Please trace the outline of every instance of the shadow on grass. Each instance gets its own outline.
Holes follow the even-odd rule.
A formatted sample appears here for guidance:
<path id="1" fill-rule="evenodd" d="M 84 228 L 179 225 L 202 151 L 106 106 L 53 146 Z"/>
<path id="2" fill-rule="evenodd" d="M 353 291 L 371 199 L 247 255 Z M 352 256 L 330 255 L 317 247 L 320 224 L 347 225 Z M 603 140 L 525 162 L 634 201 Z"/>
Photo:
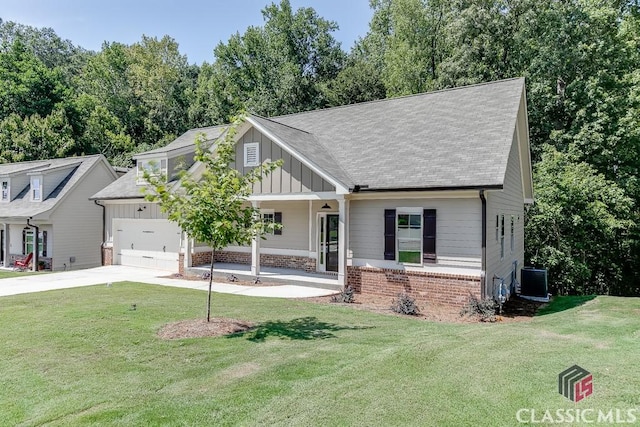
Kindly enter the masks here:
<path id="1" fill-rule="evenodd" d="M 272 336 L 284 339 L 299 340 L 326 339 L 335 337 L 334 332 L 342 330 L 350 330 L 369 329 L 373 327 L 347 326 L 341 326 L 331 323 L 320 321 L 315 317 L 304 317 L 286 321 L 270 321 L 259 324 L 249 330 L 229 335 L 226 337 L 231 338 L 246 337 L 249 341 L 258 342 L 263 342 L 267 337 Z"/>
<path id="2" fill-rule="evenodd" d="M 582 296 L 555 296 L 549 303 L 542 307 L 536 312 L 536 316 L 539 316 L 551 314 L 575 308 L 584 304 L 596 298 L 598 295 L 586 295 Z"/>

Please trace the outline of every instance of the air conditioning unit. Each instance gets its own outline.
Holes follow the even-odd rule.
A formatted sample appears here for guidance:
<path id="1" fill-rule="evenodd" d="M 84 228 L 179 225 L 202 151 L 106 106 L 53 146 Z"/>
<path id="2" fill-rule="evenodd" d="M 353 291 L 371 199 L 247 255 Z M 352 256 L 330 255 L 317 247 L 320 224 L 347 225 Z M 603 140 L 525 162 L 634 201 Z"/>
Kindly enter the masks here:
<path id="1" fill-rule="evenodd" d="M 546 298 L 548 295 L 547 269 L 523 268 L 521 271 L 521 295 L 526 296 L 541 297 Z"/>

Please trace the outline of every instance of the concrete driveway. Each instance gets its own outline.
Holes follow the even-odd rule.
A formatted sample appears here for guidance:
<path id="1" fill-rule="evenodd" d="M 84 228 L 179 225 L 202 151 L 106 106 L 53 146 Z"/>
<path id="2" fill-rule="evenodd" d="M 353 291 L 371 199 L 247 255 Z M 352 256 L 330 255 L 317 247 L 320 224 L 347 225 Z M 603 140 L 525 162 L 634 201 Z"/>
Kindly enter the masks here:
<path id="1" fill-rule="evenodd" d="M 207 290 L 209 282 L 196 280 L 171 279 L 166 277 L 170 273 L 149 269 L 125 266 L 105 266 L 95 268 L 45 274 L 19 276 L 11 278 L 0 279 L 0 296 L 14 295 L 19 294 L 94 285 L 127 281 L 194 289 Z M 216 292 L 250 296 L 289 298 L 298 298 L 324 296 L 336 293 L 336 291 L 312 287 L 292 285 L 270 286 L 246 286 L 214 282 L 212 289 Z"/>

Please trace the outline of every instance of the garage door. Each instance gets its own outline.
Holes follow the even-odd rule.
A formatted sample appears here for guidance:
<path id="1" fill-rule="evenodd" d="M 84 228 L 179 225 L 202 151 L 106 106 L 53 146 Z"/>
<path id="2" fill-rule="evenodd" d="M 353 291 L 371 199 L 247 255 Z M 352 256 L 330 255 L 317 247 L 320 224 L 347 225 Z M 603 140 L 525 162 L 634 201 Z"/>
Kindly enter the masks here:
<path id="1" fill-rule="evenodd" d="M 114 255 L 114 264 L 136 266 L 177 272 L 180 243 L 180 229 L 175 223 L 161 219 L 113 219 Z"/>

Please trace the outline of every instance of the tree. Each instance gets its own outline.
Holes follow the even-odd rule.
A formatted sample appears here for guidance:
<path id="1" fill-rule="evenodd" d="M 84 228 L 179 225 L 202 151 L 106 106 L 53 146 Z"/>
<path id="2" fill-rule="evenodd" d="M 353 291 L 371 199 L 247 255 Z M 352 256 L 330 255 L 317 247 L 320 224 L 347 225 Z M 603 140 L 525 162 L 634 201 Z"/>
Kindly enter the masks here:
<path id="1" fill-rule="evenodd" d="M 184 170 L 179 175 L 179 184 L 177 188 L 166 182 L 166 177 L 145 173 L 150 192 L 145 196 L 148 201 L 158 202 L 162 211 L 168 214 L 168 219 L 177 223 L 188 236 L 200 242 L 207 243 L 211 249 L 211 258 L 207 306 L 207 321 L 210 322 L 211 302 L 211 294 L 215 251 L 220 250 L 232 244 L 247 245 L 255 238 L 263 236 L 267 232 L 272 231 L 279 225 L 263 222 L 257 209 L 246 203 L 252 191 L 253 185 L 281 165 L 282 161 L 266 162 L 243 175 L 230 165 L 235 161 L 236 132 L 243 120 L 238 118 L 211 147 L 207 147 L 201 137 L 196 142 L 196 160 L 202 163 L 204 170 L 200 177 L 189 176 Z"/>
<path id="2" fill-rule="evenodd" d="M 541 160 L 536 166 L 534 178 L 536 202 L 527 213 L 526 240 L 526 257 L 530 262 L 548 269 L 553 291 L 562 295 L 573 294 L 638 294 L 639 286 L 624 283 L 624 270 L 631 261 L 631 235 L 636 225 L 634 220 L 633 201 L 622 188 L 606 178 L 587 163 L 577 161 L 547 145 Z"/>
<path id="3" fill-rule="evenodd" d="M 288 0 L 282 0 L 279 5 L 272 4 L 263 10 L 265 27 L 249 27 L 243 34 L 237 33 L 230 38 L 226 44 L 220 43 L 214 49 L 216 60 L 198 81 L 197 98 L 200 111 L 191 111 L 190 116 L 196 118 L 206 117 L 214 123 L 224 123 L 233 115 L 244 109 L 266 116 L 272 116 L 320 108 L 328 105 L 322 90 L 339 72 L 345 60 L 345 54 L 331 33 L 338 28 L 335 23 L 320 18 L 312 8 L 300 8 L 294 12 Z"/>

